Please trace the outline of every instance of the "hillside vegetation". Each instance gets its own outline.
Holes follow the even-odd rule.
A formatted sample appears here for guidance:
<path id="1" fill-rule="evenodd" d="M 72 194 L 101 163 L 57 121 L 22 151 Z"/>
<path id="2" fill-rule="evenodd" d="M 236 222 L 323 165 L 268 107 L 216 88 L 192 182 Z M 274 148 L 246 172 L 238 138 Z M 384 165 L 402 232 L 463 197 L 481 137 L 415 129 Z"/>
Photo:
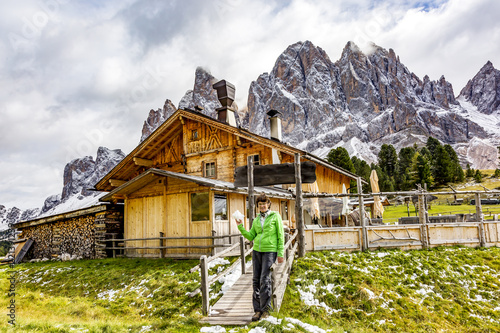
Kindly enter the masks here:
<path id="1" fill-rule="evenodd" d="M 295 262 L 281 311 L 269 320 L 251 324 L 246 327 L 226 327 L 226 332 L 400 332 L 500 332 L 500 248 L 476 249 L 458 247 L 416 251 L 391 250 L 353 253 L 330 251 L 310 253 Z M 196 260 L 144 259 L 111 259 L 62 262 L 28 263 L 16 266 L 16 332 L 198 332 L 209 327 L 198 322 L 201 317 L 201 295 L 190 298 L 187 294 L 198 287 L 199 273 L 188 273 L 189 269 L 197 264 Z M 5 296 L 9 287 L 12 268 L 5 266 L 0 269 L 0 286 Z M 15 332 L 4 317 L 0 325 L 2 331 Z M 0 306 L 5 310 L 10 301 L 10 297 L 1 297 Z M 220 295 L 220 283 L 210 295 Z M 211 275 L 221 266 L 212 268 Z"/>

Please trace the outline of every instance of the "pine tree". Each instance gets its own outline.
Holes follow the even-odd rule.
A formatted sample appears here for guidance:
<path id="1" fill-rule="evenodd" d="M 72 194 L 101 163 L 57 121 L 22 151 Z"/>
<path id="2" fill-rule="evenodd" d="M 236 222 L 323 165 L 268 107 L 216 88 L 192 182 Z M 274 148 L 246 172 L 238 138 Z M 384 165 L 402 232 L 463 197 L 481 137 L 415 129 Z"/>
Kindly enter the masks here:
<path id="1" fill-rule="evenodd" d="M 327 161 L 344 169 L 350 172 L 355 172 L 354 166 L 351 160 L 348 152 L 345 148 L 341 147 L 331 149 L 327 156 Z"/>
<path id="2" fill-rule="evenodd" d="M 452 181 L 455 182 L 462 182 L 465 178 L 465 176 L 462 168 L 459 163 L 458 156 L 454 149 L 448 144 L 444 146 L 450 157 L 451 163 L 451 168 L 453 173 L 453 177 Z"/>
<path id="3" fill-rule="evenodd" d="M 379 165 L 372 165 L 372 169 L 376 170 L 379 181 L 378 184 L 379 184 L 379 188 L 381 192 L 393 192 L 395 188 L 395 183 L 393 177 L 391 177 L 385 172 L 383 170 Z"/>
<path id="4" fill-rule="evenodd" d="M 412 175 L 413 185 L 416 186 L 416 184 L 427 184 L 428 188 L 433 187 L 434 181 L 430 168 L 430 164 L 426 157 L 417 152 L 414 156 L 412 162 Z"/>
<path id="5" fill-rule="evenodd" d="M 475 170 L 471 168 L 469 163 L 467 163 L 466 168 L 466 177 L 470 178 L 474 177 L 475 173 Z"/>
<path id="6" fill-rule="evenodd" d="M 500 178 L 500 169 L 496 169 L 494 173 L 494 177 L 499 178 Z"/>
<path id="7" fill-rule="evenodd" d="M 398 157 L 395 148 L 391 145 L 383 144 L 380 151 L 378 155 L 378 164 L 382 171 L 389 177 L 394 177 L 396 172 Z"/>
<path id="8" fill-rule="evenodd" d="M 411 166 L 413 157 L 417 150 L 413 147 L 405 147 L 400 150 L 398 156 L 399 157 L 397 165 L 396 182 L 396 189 L 406 191 L 410 190 L 413 186 L 410 173 L 411 173 Z"/>
<path id="9" fill-rule="evenodd" d="M 363 179 L 368 183 L 363 185 L 363 192 L 367 192 L 370 190 L 369 185 L 370 180 L 369 180 L 371 172 L 371 169 L 367 162 L 354 156 L 351 159 L 352 162 L 355 170 L 355 174 L 363 178 Z"/>
<path id="10" fill-rule="evenodd" d="M 477 183 L 481 183 L 482 181 L 482 174 L 479 169 L 477 169 L 474 175 L 474 179 Z"/>
<path id="11" fill-rule="evenodd" d="M 428 137 L 426 144 L 427 150 L 428 148 L 431 153 L 433 156 L 436 152 L 437 147 L 441 146 L 441 143 L 436 139 L 432 137 Z"/>
<path id="12" fill-rule="evenodd" d="M 446 184 L 454 180 L 454 171 L 452 167 L 452 163 L 449 155 L 447 151 L 443 146 L 440 145 L 435 147 L 435 151 L 433 155 L 435 156 L 432 162 L 431 170 L 433 171 L 433 177 L 436 184 Z"/>
<path id="13" fill-rule="evenodd" d="M 331 149 L 327 156 L 327 161 L 344 169 L 350 172 L 355 173 L 356 171 L 350 157 L 348 152 L 345 148 L 341 147 L 336 147 L 338 148 Z M 357 188 L 357 183 L 355 180 L 351 180 L 350 183 L 351 193 L 357 193 L 356 186 Z"/>

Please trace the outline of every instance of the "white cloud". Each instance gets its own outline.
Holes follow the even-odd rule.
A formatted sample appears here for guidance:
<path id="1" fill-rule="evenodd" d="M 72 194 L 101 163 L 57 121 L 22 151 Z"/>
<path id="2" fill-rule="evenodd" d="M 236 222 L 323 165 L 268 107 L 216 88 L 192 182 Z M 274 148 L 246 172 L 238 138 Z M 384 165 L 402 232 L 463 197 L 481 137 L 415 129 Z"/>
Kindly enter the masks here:
<path id="1" fill-rule="evenodd" d="M 194 73 L 197 66 L 207 67 L 216 78 L 224 78 L 236 85 L 237 105 L 245 105 L 250 83 L 262 73 L 271 71 L 276 59 L 289 45 L 299 41 L 309 40 L 326 51 L 332 61 L 338 60 L 346 43 L 351 40 L 364 49 L 371 40 L 385 49 L 393 48 L 405 65 L 420 77 L 427 74 L 434 80 L 443 75 L 454 85 L 455 95 L 488 60 L 500 67 L 500 24 L 496 14 L 500 12 L 500 2 L 495 0 L 379 1 L 360 0 L 354 1 L 304 0 L 282 1 L 247 0 L 181 1 L 105 1 L 31 0 L 0 3 L 0 144 L 0 204 L 10 203 L 26 208 L 61 190 L 63 167 L 69 160 L 86 155 L 94 155 L 99 145 L 130 152 L 138 143 L 143 123 L 150 109 L 160 108 L 168 97 L 177 105 L 184 93 L 193 86 Z"/>

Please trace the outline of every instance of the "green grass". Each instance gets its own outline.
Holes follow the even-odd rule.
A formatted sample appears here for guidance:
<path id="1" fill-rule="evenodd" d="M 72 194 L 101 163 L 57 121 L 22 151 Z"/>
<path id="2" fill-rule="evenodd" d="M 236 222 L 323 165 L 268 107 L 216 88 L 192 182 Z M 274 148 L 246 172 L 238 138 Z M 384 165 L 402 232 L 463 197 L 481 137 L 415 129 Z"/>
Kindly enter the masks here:
<path id="1" fill-rule="evenodd" d="M 307 332 L 301 325 L 309 324 L 334 332 L 500 332 L 500 248 L 476 249 L 457 247 L 405 252 L 398 250 L 353 253 L 330 251 L 309 253 L 295 263 L 280 314 L 272 314 L 279 320 L 279 324 L 263 321 L 243 327 L 227 327 L 226 332 L 247 332 L 256 327 L 266 328 L 266 332 L 283 332 L 292 327 L 288 332 Z M 198 287 L 199 273 L 187 273 L 198 261 L 193 260 L 147 259 L 120 259 L 63 262 L 27 263 L 16 266 L 16 332 L 201 332 L 201 296 L 190 297 L 186 295 Z M 0 298 L 0 306 L 5 310 L 10 299 L 6 294 L 12 269 L 4 266 L 0 271 L 0 287 L 5 297 Z M 15 331 L 8 325 L 6 315 L 0 322 L 0 331 Z M 211 295 L 218 294 L 221 284 L 216 284 Z M 215 274 L 217 267 L 209 273 Z"/>

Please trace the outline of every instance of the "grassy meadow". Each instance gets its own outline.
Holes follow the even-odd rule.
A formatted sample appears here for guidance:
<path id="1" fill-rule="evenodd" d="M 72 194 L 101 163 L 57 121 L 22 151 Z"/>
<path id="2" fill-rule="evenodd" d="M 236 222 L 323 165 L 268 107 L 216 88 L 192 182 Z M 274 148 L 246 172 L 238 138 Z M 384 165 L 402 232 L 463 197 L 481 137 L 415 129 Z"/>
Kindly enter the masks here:
<path id="1" fill-rule="evenodd" d="M 500 332 L 500 248 L 476 249 L 456 247 L 414 251 L 390 250 L 352 253 L 331 251 L 310 253 L 295 262 L 280 314 L 274 313 L 272 319 L 242 327 L 226 327 L 226 332 L 469 332 Z M 7 323 L 8 317 L 4 315 L 0 323 L 0 330 L 6 332 L 192 332 L 211 329 L 209 324 L 201 325 L 201 295 L 191 298 L 186 294 L 197 288 L 200 274 L 187 272 L 199 262 L 192 260 L 151 259 L 132 259 L 118 258 L 112 259 L 60 262 L 24 263 L 11 268 L 7 266 L 0 267 L 0 287 L 5 297 L 0 298 L 0 305 L 7 313 L 9 280 L 15 270 L 16 329 Z M 220 295 L 221 284 L 217 283 L 212 294 L 212 305 Z M 216 266 L 210 271 L 211 276 L 223 267 Z"/>

